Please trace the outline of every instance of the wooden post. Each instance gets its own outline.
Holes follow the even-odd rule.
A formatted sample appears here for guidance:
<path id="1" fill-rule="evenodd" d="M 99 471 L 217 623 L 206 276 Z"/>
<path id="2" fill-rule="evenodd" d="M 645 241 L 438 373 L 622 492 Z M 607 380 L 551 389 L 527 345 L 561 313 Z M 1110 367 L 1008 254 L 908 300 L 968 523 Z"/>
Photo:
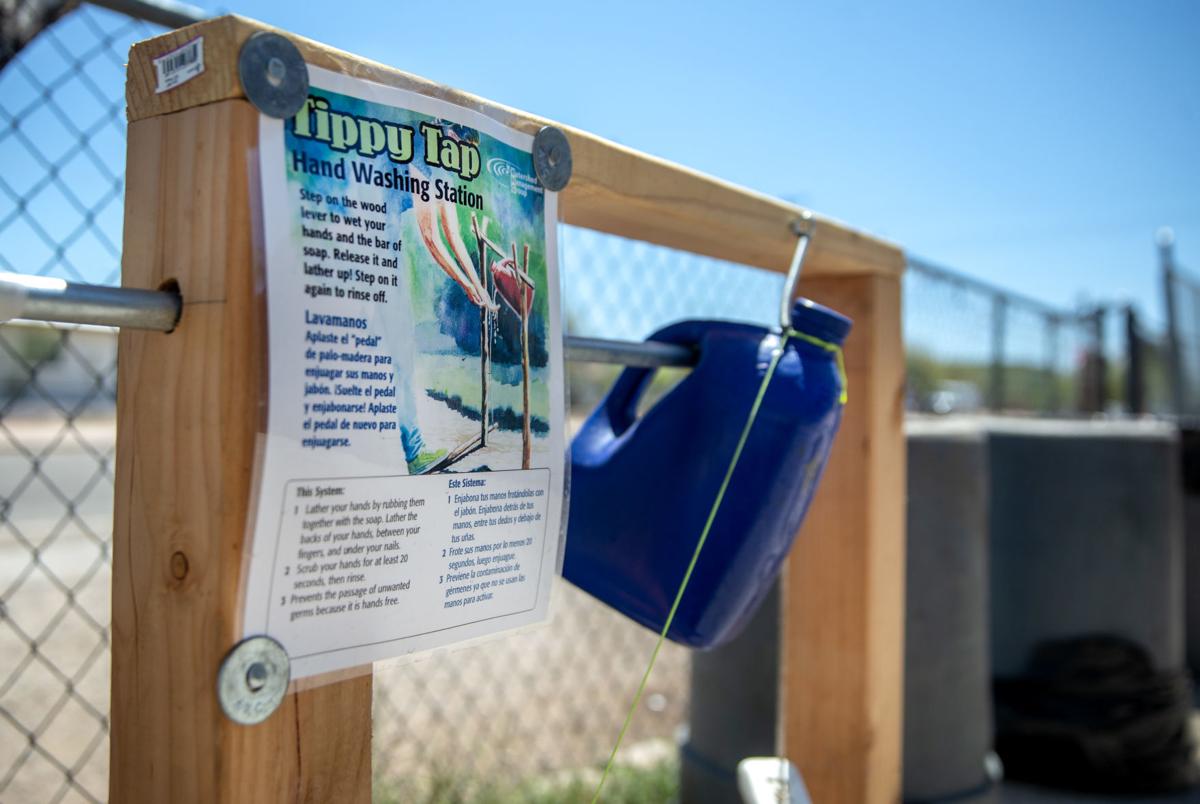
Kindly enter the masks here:
<path id="1" fill-rule="evenodd" d="M 250 198 L 257 118 L 238 81 L 237 53 L 248 37 L 271 27 L 230 15 L 183 28 L 136 45 L 130 53 L 127 98 L 130 118 L 124 280 L 130 287 L 153 287 L 174 278 L 184 294 L 183 320 L 174 334 L 121 334 L 116 525 L 114 534 L 112 753 L 111 799 L 120 802 L 328 801 L 365 802 L 370 796 L 370 676 L 291 695 L 270 719 L 256 727 L 235 727 L 220 714 L 214 691 L 217 665 L 239 634 L 239 596 L 255 452 L 264 406 L 265 325 Z M 786 749 L 820 802 L 890 802 L 899 798 L 904 599 L 903 350 L 900 329 L 900 279 L 905 261 L 898 248 L 817 215 L 801 292 L 856 319 L 846 350 L 851 401 L 823 483 L 789 563 L 781 677 Z M 796 245 L 791 227 L 802 209 L 562 125 L 570 141 L 575 171 L 559 199 L 560 219 L 575 225 L 774 271 L 785 271 Z M 552 122 L 286 33 L 311 65 L 442 98 L 532 135 Z M 203 35 L 205 72 L 167 92 L 156 93 L 154 59 Z"/>
<path id="2" fill-rule="evenodd" d="M 252 245 L 249 156 L 258 142 L 257 111 L 245 100 L 229 100 L 131 123 L 128 134 L 123 281 L 129 287 L 155 288 L 173 279 L 183 292 L 184 310 L 177 330 L 170 334 L 121 331 L 120 340 L 118 426 L 113 564 L 111 742 L 110 800 L 124 804 L 243 802 L 368 802 L 371 796 L 371 674 L 290 696 L 266 722 L 252 727 L 236 726 L 221 713 L 216 695 L 216 674 L 222 657 L 240 638 L 239 601 L 256 444 L 261 432 L 265 386 L 265 307 L 261 294 L 261 267 Z"/>
<path id="3" fill-rule="evenodd" d="M 840 431 L 820 486 L 788 562 L 785 576 L 781 663 L 782 728 L 786 755 L 799 767 L 814 800 L 825 804 L 898 801 L 900 796 L 903 682 L 905 543 L 904 357 L 900 326 L 900 276 L 904 257 L 893 249 L 891 273 L 802 279 L 800 292 L 853 318 L 854 327 L 844 349 L 849 391 Z M 820 275 L 823 268 L 815 261 L 805 271 Z"/>

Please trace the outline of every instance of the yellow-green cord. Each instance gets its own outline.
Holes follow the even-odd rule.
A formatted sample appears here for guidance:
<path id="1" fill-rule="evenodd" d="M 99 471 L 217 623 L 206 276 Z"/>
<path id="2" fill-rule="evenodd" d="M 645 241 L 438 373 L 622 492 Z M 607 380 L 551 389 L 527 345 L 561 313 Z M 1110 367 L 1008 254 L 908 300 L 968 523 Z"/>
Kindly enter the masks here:
<path id="1" fill-rule="evenodd" d="M 802 332 L 789 328 L 787 336 L 794 337 L 821 348 L 834 354 L 841 388 L 839 399 L 840 404 L 845 405 L 848 400 L 848 380 L 845 368 L 843 352 L 840 345 L 828 342 Z"/>
<path id="2" fill-rule="evenodd" d="M 847 400 L 845 369 L 840 346 L 816 338 L 789 328 L 784 334 L 770 361 L 742 431 L 691 558 L 650 658 L 593 797 L 592 804 L 598 803 L 604 785 L 614 765 L 616 756 L 639 705 L 652 671 L 710 531 L 762 403 L 768 386 L 786 347 L 788 339 L 795 337 L 834 353 L 842 386 L 839 402 L 844 405 Z"/>

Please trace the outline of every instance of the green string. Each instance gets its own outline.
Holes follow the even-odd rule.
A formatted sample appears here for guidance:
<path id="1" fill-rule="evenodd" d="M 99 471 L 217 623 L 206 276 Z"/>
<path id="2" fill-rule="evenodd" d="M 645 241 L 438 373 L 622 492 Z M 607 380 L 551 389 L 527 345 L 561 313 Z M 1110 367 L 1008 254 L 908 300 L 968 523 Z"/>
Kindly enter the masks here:
<path id="1" fill-rule="evenodd" d="M 841 388 L 839 396 L 839 403 L 844 406 L 848 400 L 848 380 L 845 368 L 843 352 L 840 345 L 825 341 L 794 329 L 789 329 L 787 333 L 788 337 L 794 337 L 816 346 L 834 354 Z"/>
<path id="2" fill-rule="evenodd" d="M 845 371 L 840 347 L 789 328 L 783 335 L 779 345 L 774 351 L 720 486 L 664 624 L 660 632 L 646 669 L 642 677 L 593 797 L 592 804 L 598 803 L 604 785 L 614 765 L 616 756 L 640 703 L 651 674 L 710 531 L 760 408 L 768 386 L 783 354 L 789 338 L 797 338 L 813 344 L 833 353 L 836 358 L 842 390 L 838 400 L 844 405 L 847 399 Z"/>

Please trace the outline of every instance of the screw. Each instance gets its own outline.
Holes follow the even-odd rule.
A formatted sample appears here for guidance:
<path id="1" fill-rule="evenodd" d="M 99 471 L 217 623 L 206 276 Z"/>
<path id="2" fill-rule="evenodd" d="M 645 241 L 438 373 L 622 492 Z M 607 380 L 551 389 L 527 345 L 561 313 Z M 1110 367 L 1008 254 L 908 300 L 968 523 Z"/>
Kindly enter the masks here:
<path id="1" fill-rule="evenodd" d="M 813 217 L 811 211 L 805 210 L 801 212 L 799 217 L 791 222 L 790 228 L 794 236 L 808 236 L 812 234 L 813 228 Z"/>
<path id="2" fill-rule="evenodd" d="M 266 685 L 269 673 L 268 668 L 261 662 L 253 662 L 247 670 L 246 675 L 246 681 L 248 689 L 252 692 L 259 692 Z"/>
<path id="3" fill-rule="evenodd" d="M 285 79 L 287 70 L 286 66 L 280 58 L 272 55 L 267 64 L 266 76 L 269 83 L 274 87 L 279 87 Z"/>

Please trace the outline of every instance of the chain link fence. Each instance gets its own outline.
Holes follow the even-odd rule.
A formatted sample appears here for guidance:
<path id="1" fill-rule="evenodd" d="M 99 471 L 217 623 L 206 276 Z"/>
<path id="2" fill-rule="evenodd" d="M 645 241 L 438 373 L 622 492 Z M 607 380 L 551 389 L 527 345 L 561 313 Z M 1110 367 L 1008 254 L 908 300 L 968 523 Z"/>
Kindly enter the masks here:
<path id="1" fill-rule="evenodd" d="M 109 554 L 112 517 L 116 342 L 112 330 L 16 323 L 0 327 L 0 801 L 102 801 L 107 799 L 109 663 Z M 132 42 L 155 33 L 148 25 L 112 14 L 88 9 L 68 14 L 37 37 L 0 71 L 0 270 L 103 283 L 118 281 L 125 143 L 123 92 L 124 54 Z"/>
<path id="2" fill-rule="evenodd" d="M 19 323 L 0 326 L 0 801 L 103 801 L 107 795 L 109 551 L 112 510 L 116 347 L 112 330 Z M 555 587 L 549 626 L 377 672 L 375 702 L 376 798 L 382 801 L 462 801 L 595 767 L 605 759 L 653 645 L 653 635 L 563 583 Z M 0 270 L 105 284 L 119 281 L 125 141 L 123 63 L 130 44 L 162 29 L 107 11 L 84 5 L 45 29 L 0 72 Z M 1026 414 L 1079 414 L 1122 404 L 1124 379 L 1145 376 L 1143 409 L 1167 411 L 1169 360 L 1191 368 L 1181 397 L 1200 406 L 1200 286 L 1176 272 L 1172 281 L 1181 288 L 1173 353 L 1112 307 L 1078 313 L 1056 309 L 915 260 L 904 279 L 905 333 L 909 354 L 909 408 L 940 414 L 987 409 Z M 770 324 L 776 314 L 782 276 L 567 227 L 562 233 L 567 330 L 574 334 L 638 340 L 679 318 L 726 318 Z M 649 765 L 669 763 L 688 703 L 688 653 L 668 644 L 629 736 L 630 756 Z M 573 364 L 569 368 L 573 418 L 591 411 L 618 370 L 610 366 Z"/>
<path id="3" fill-rule="evenodd" d="M 986 411 L 1011 415 L 1136 415 L 1148 412 L 1172 416 L 1175 411 L 1167 399 L 1168 378 L 1164 363 L 1164 335 L 1153 332 L 1129 305 L 1095 305 L 1075 310 L 1055 307 L 911 257 L 904 287 L 904 325 L 908 364 L 908 407 L 910 411 L 941 414 Z M 1187 335 L 1195 345 L 1200 330 Z"/>

